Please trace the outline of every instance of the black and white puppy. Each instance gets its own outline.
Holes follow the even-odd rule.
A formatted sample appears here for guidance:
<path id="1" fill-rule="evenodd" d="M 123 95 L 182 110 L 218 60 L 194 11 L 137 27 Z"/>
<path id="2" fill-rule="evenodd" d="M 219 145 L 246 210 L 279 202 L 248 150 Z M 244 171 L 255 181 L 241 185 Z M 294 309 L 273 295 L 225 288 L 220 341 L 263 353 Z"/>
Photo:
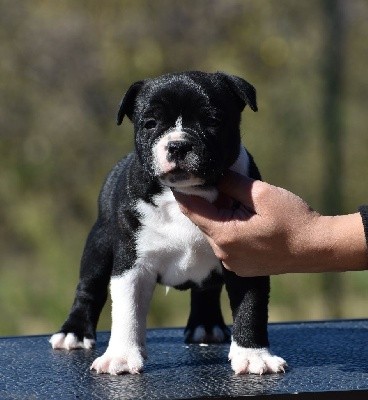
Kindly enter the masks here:
<path id="1" fill-rule="evenodd" d="M 200 230 L 181 213 L 171 190 L 202 196 L 213 202 L 217 196 L 215 185 L 226 170 L 231 169 L 260 180 L 258 170 L 251 156 L 241 144 L 240 127 L 241 112 L 247 104 L 253 111 L 257 111 L 255 88 L 241 78 L 220 73 L 186 72 L 167 75 L 134 83 L 123 97 L 118 115 L 118 125 L 126 114 L 135 127 L 135 150 L 119 162 L 109 174 L 100 194 L 98 218 L 88 237 L 81 263 L 80 277 L 75 299 L 68 318 L 59 331 L 49 340 L 55 349 L 91 348 L 95 341 L 96 327 L 101 310 L 107 298 L 109 283 L 112 300 L 112 324 L 110 341 L 106 352 L 94 361 L 91 367 L 100 373 L 120 374 L 125 372 L 136 373 L 141 372 L 146 355 L 145 346 L 146 316 L 156 282 L 179 289 L 191 289 L 191 310 L 185 333 L 186 342 L 224 342 L 231 337 L 222 317 L 220 306 L 220 292 L 224 282 L 228 292 L 234 320 L 229 357 L 234 373 L 276 373 L 284 370 L 286 364 L 283 359 L 270 353 L 267 330 L 269 285 L 269 277 L 241 278 L 223 268 Z"/>

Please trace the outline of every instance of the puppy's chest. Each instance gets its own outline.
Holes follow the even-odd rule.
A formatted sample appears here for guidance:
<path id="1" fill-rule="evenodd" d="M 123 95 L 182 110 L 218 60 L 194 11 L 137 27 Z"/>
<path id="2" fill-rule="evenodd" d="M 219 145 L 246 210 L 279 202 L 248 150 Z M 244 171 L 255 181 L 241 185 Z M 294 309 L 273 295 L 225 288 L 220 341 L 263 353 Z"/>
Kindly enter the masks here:
<path id="1" fill-rule="evenodd" d="M 199 285 L 207 278 L 212 271 L 221 272 L 221 265 L 201 231 L 185 216 L 181 212 L 175 200 L 171 190 L 165 190 L 162 194 L 155 196 L 153 200 L 154 205 L 141 200 L 137 202 L 136 208 L 140 216 L 141 227 L 136 234 L 137 266 L 149 269 L 152 273 L 156 274 L 162 284 L 169 286 L 181 285 L 190 280 Z"/>

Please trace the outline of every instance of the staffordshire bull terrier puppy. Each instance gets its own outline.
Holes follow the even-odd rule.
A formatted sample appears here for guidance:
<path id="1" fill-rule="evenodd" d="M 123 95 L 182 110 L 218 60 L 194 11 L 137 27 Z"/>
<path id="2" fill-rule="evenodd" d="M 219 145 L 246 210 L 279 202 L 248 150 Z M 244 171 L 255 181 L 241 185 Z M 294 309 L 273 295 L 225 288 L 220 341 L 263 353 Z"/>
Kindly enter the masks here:
<path id="1" fill-rule="evenodd" d="M 50 340 L 53 349 L 91 348 L 95 342 L 97 321 L 107 298 L 109 285 L 112 299 L 112 319 L 111 336 L 106 352 L 95 360 L 90 368 L 100 373 L 118 374 L 127 372 L 133 374 L 142 371 L 146 355 L 145 342 L 146 320 L 149 305 L 156 283 L 179 289 L 191 289 L 191 309 L 185 333 L 186 343 L 218 343 L 230 340 L 230 332 L 224 322 L 220 307 L 220 293 L 224 283 L 228 293 L 233 316 L 233 324 L 229 357 L 235 374 L 253 373 L 258 374 L 284 372 L 285 360 L 270 353 L 267 329 L 268 313 L 269 277 L 241 278 L 223 268 L 201 231 L 181 213 L 171 190 L 204 197 L 211 201 L 217 198 L 216 184 L 225 171 L 231 169 L 256 179 L 261 178 L 252 157 L 241 144 L 240 127 L 241 113 L 246 105 L 257 112 L 255 88 L 242 78 L 221 73 L 206 73 L 194 71 L 167 75 L 134 83 L 123 97 L 116 121 L 120 126 L 125 115 L 134 123 L 135 149 L 115 166 L 107 177 L 99 197 L 98 218 L 87 239 L 81 262 L 80 277 L 70 314 L 58 333 L 54 334 Z"/>

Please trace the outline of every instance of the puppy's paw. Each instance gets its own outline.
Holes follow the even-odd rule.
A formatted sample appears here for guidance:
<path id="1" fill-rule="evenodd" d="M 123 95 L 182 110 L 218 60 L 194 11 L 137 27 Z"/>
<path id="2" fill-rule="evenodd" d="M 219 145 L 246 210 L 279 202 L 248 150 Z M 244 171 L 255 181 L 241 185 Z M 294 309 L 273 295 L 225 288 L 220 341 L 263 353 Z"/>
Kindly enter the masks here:
<path id="1" fill-rule="evenodd" d="M 223 326 L 215 325 L 207 330 L 204 325 L 200 325 L 192 329 L 186 329 L 184 334 L 185 342 L 188 343 L 221 343 L 229 341 L 231 334 L 230 330 L 225 325 Z"/>
<path id="2" fill-rule="evenodd" d="M 230 359 L 232 368 L 236 374 L 258 374 L 260 375 L 270 373 L 277 373 L 284 372 L 287 365 L 286 361 L 280 357 L 274 355 L 266 348 L 246 348 L 239 346 L 233 341 L 230 348 L 229 357 L 229 361 Z"/>
<path id="3" fill-rule="evenodd" d="M 145 356 L 144 351 L 138 348 L 132 348 L 128 350 L 123 352 L 118 352 L 107 349 L 107 351 L 101 356 L 94 360 L 90 368 L 96 370 L 97 373 L 107 373 L 112 375 L 116 375 L 126 373 L 135 374 L 139 374 L 143 369 L 144 360 Z"/>
<path id="4" fill-rule="evenodd" d="M 49 341 L 53 349 L 63 349 L 70 350 L 82 348 L 87 349 L 91 349 L 95 344 L 95 340 L 91 338 L 84 337 L 83 340 L 79 340 L 77 336 L 73 333 L 66 333 L 60 332 L 53 334 Z"/>

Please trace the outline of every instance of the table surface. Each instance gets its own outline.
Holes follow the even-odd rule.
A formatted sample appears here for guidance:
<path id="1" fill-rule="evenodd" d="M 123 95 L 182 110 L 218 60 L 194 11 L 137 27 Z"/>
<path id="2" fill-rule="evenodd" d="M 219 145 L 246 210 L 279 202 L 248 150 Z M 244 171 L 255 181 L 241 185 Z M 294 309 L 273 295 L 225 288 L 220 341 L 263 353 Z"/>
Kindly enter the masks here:
<path id="1" fill-rule="evenodd" d="M 285 374 L 257 376 L 252 375 L 234 376 L 227 358 L 229 344 L 201 346 L 184 344 L 182 329 L 154 329 L 147 332 L 147 344 L 149 357 L 141 375 L 129 375 L 111 376 L 90 371 L 89 367 L 93 360 L 104 352 L 109 338 L 109 332 L 98 332 L 96 347 L 92 350 L 76 350 L 71 352 L 52 350 L 48 342 L 48 336 L 35 336 L 0 338 L 0 399 L 89 399 L 209 399 L 240 399 L 250 396 L 260 399 L 267 398 L 284 399 L 288 398 L 315 399 L 318 392 L 318 399 L 368 399 L 368 320 L 332 321 L 269 324 L 269 332 L 272 350 L 287 360 L 289 367 Z"/>

